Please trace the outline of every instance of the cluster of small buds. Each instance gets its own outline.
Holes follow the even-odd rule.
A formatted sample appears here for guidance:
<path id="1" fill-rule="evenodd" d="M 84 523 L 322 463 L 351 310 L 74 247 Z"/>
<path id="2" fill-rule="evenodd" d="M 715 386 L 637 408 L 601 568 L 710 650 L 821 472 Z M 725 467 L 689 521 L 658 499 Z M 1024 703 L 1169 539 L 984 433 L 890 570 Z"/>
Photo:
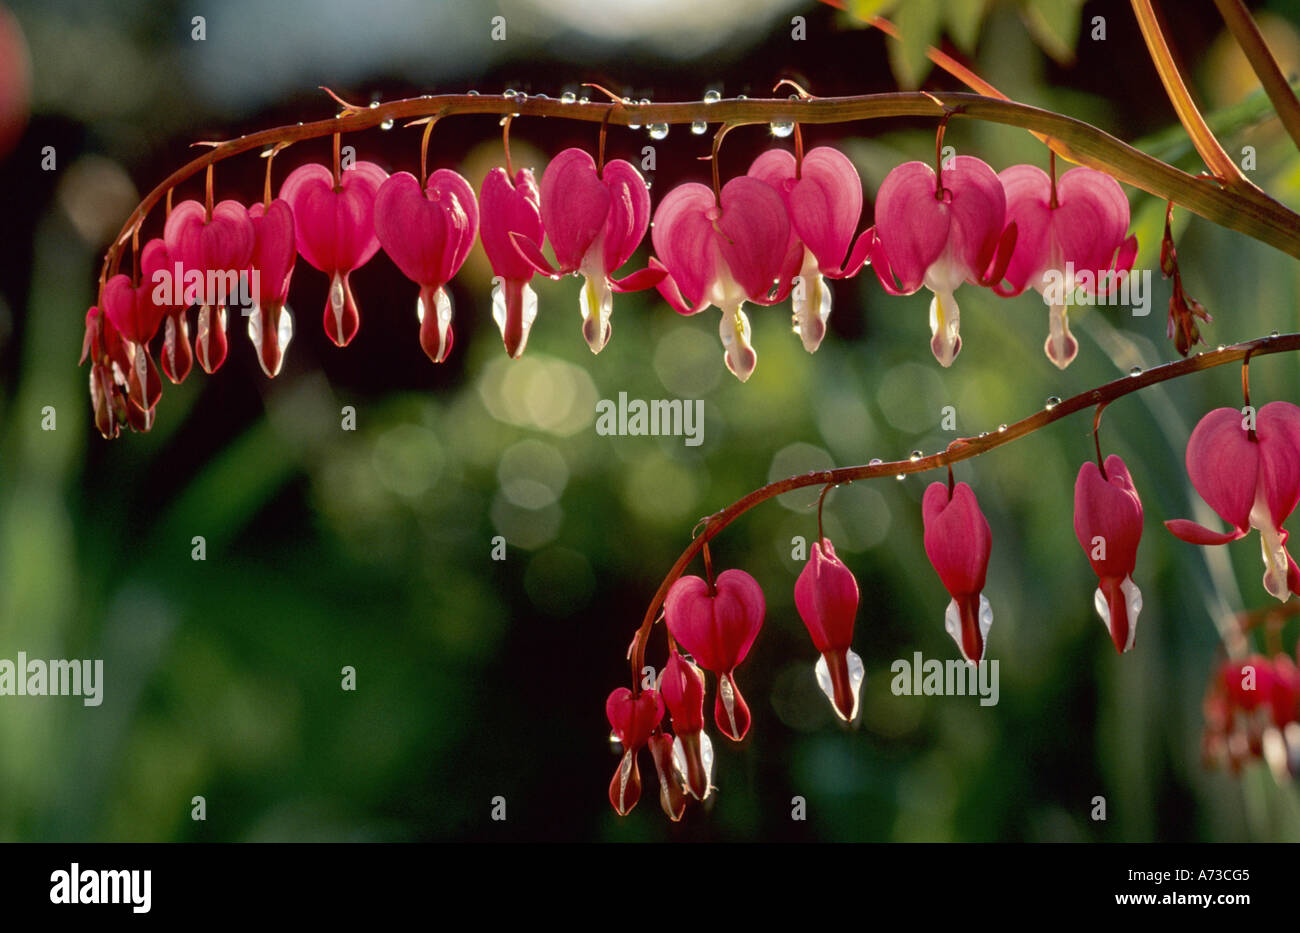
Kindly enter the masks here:
<path id="1" fill-rule="evenodd" d="M 805 152 L 773 149 L 758 156 L 747 173 L 714 187 L 688 181 L 667 193 L 653 213 L 645 179 L 628 161 L 596 161 L 584 149 L 568 148 L 549 161 L 539 187 L 531 168 L 493 167 L 476 197 L 468 181 L 451 169 L 439 169 L 423 180 L 360 160 L 343 167 L 305 164 L 291 172 L 272 201 L 269 182 L 263 203 L 185 201 L 168 212 L 164 234 L 137 251 L 135 274 L 109 277 L 87 317 L 86 354 L 92 357 L 91 394 L 100 433 L 114 437 L 122 425 L 149 430 L 162 384 L 148 347 L 162 328 L 161 369 L 174 384 L 187 378 L 193 356 L 209 374 L 227 359 L 228 295 L 246 277 L 256 283 L 247 328 L 260 365 L 270 378 L 279 373 L 294 327 L 286 302 L 297 256 L 328 277 L 324 332 L 340 348 L 354 340 L 362 320 L 348 277 L 382 250 L 416 286 L 420 345 L 435 364 L 446 360 L 453 346 L 452 303 L 446 289 L 478 236 L 493 270 L 492 313 L 510 357 L 522 355 L 539 309 L 532 276 L 581 275 L 579 306 L 583 337 L 594 353 L 609 343 L 614 293 L 656 288 L 677 312 L 688 315 L 718 306 L 724 364 L 744 382 L 758 364 L 744 303 L 770 306 L 790 299 L 793 331 L 811 353 L 826 335 L 832 300 L 826 280 L 855 276 L 870 263 L 886 292 L 899 296 L 930 289 L 931 350 L 943 366 L 951 365 L 961 348 L 956 290 L 964 281 L 1010 297 L 1032 287 L 1045 294 L 1054 282 L 1046 355 L 1063 368 L 1078 351 L 1064 315 L 1075 290 L 1102 293 L 1135 258 L 1127 201 L 1115 180 L 1090 168 L 1074 168 L 1057 181 L 1033 166 L 1013 166 L 999 175 L 978 158 L 958 155 L 935 167 L 912 161 L 890 171 L 877 196 L 873 227 L 859 232 L 865 196 L 858 172 L 845 155 L 827 146 Z M 653 255 L 645 268 L 619 275 L 652 228 Z M 198 306 L 193 351 L 186 313 Z"/>
<path id="2" fill-rule="evenodd" d="M 1215 670 L 1203 703 L 1205 722 L 1202 751 L 1205 764 L 1210 767 L 1226 767 L 1236 774 L 1251 760 L 1264 760 L 1279 777 L 1300 775 L 1300 671 L 1289 656 L 1280 653 L 1271 659 L 1262 655 L 1253 655 L 1244 659 L 1223 661 Z"/>

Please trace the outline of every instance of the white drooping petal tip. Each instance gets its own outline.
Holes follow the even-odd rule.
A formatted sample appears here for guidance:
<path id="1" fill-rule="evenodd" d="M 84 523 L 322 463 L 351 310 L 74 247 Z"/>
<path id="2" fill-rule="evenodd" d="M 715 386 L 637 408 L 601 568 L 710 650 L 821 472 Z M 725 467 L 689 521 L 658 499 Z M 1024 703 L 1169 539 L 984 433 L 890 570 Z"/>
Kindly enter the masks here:
<path id="1" fill-rule="evenodd" d="M 521 319 L 520 324 L 521 334 L 516 346 L 511 354 L 512 358 L 519 358 L 525 349 L 529 334 L 538 313 L 538 300 L 536 294 L 526 282 L 521 288 Z M 506 296 L 501 284 L 496 284 L 492 290 L 493 318 L 505 340 L 508 326 Z"/>
<path id="2" fill-rule="evenodd" d="M 960 310 L 954 296 L 950 293 L 935 293 L 930 302 L 930 327 L 932 335 L 931 347 L 934 355 L 941 365 L 947 367 L 951 366 L 961 349 L 961 341 L 959 333 L 960 321 Z"/>
<path id="3" fill-rule="evenodd" d="M 750 342 L 750 321 L 738 303 L 728 305 L 723 308 L 719 331 L 724 350 L 724 364 L 741 382 L 747 381 L 756 366 L 757 355 Z"/>
<path id="4" fill-rule="evenodd" d="M 707 798 L 713 789 L 712 776 L 714 761 L 714 752 L 710 737 L 707 732 L 701 731 L 699 735 L 701 760 L 706 778 L 706 790 L 703 799 Z M 689 790 L 689 784 L 686 777 L 688 770 L 685 751 L 680 736 L 674 736 L 672 756 L 673 765 L 681 784 Z"/>
<path id="5" fill-rule="evenodd" d="M 793 332 L 800 337 L 804 347 L 809 353 L 815 352 L 824 338 L 827 328 L 827 323 L 832 307 L 832 292 L 815 268 L 810 273 L 806 268 L 792 293 L 793 315 Z"/>
<path id="6" fill-rule="evenodd" d="M 984 659 L 967 657 L 963 644 L 960 610 L 955 599 L 952 599 L 946 609 L 944 622 L 945 630 L 954 640 L 965 659 L 970 663 L 978 663 Z M 979 610 L 978 623 L 982 645 L 987 645 L 987 640 L 993 619 L 992 607 L 985 595 L 981 592 Z"/>
<path id="7" fill-rule="evenodd" d="M 607 344 L 612 332 L 610 321 L 612 310 L 613 293 L 606 279 L 587 276 L 580 291 L 579 298 L 583 336 L 593 353 L 599 353 Z"/>
<path id="8" fill-rule="evenodd" d="M 836 703 L 833 683 L 828 664 L 824 655 L 820 656 L 815 666 L 815 673 L 818 685 L 821 690 L 828 699 L 837 716 L 847 722 L 855 721 L 859 712 L 860 689 L 865 680 L 865 669 L 861 658 L 849 648 L 846 653 L 847 663 L 853 700 L 851 715 L 846 717 Z"/>
<path id="9" fill-rule="evenodd" d="M 1138 618 L 1143 605 L 1142 592 L 1127 575 L 1121 583 L 1121 592 L 1125 594 L 1128 629 L 1124 652 L 1131 650 L 1134 645 Z M 1094 607 L 1102 623 L 1109 633 L 1111 626 L 1109 606 L 1105 595 L 1099 587 L 1094 594 Z"/>

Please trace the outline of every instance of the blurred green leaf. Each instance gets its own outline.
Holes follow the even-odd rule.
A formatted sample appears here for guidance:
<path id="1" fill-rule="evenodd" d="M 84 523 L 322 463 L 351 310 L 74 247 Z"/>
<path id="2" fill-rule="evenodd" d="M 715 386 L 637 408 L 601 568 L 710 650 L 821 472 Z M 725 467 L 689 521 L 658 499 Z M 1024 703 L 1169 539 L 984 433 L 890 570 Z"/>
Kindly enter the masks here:
<path id="1" fill-rule="evenodd" d="M 1080 15 L 1084 0 L 1025 0 L 1021 7 L 1022 15 L 1030 32 L 1042 49 L 1058 63 L 1069 64 L 1075 60 L 1075 49 L 1080 29 Z"/>
<path id="2" fill-rule="evenodd" d="M 900 40 L 888 44 L 891 68 L 901 88 L 916 89 L 928 74 L 931 66 L 927 56 L 929 47 L 937 43 L 942 29 L 943 8 L 939 0 L 911 0 L 899 8 L 894 19 L 900 34 Z"/>

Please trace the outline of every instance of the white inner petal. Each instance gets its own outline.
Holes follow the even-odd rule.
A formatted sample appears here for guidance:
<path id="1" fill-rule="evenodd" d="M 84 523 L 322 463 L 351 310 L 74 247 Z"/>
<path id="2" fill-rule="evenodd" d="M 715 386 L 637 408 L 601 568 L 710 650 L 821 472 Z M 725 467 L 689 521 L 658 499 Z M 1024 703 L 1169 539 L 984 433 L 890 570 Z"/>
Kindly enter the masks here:
<path id="1" fill-rule="evenodd" d="M 865 669 L 860 656 L 850 649 L 847 653 L 847 663 L 853 697 L 853 706 L 851 714 L 846 721 L 856 720 L 859 710 L 860 689 L 865 680 Z M 845 718 L 836 704 L 833 684 L 827 662 L 824 655 L 819 657 L 814 669 L 819 687 L 831 702 L 832 708 L 841 719 Z"/>

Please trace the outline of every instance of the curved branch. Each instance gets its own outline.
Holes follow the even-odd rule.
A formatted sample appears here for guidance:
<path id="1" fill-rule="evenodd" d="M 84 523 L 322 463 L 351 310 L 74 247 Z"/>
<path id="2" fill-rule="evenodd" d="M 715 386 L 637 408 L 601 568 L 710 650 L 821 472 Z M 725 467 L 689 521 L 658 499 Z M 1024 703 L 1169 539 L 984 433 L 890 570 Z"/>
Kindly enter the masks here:
<path id="1" fill-rule="evenodd" d="M 797 99 L 731 99 L 709 104 L 701 101 L 644 104 L 603 102 L 569 103 L 554 99 L 445 95 L 404 99 L 341 114 L 332 119 L 272 128 L 216 144 L 156 185 L 129 216 L 104 259 L 107 271 L 134 228 L 171 189 L 218 161 L 262 147 L 372 128 L 389 120 L 472 114 L 516 114 L 622 125 L 655 123 L 688 124 L 693 122 L 766 123 L 782 120 L 806 123 L 833 124 L 888 117 L 938 117 L 944 113 L 1028 129 L 1067 144 L 1071 158 L 1230 229 L 1237 230 L 1300 259 L 1300 217 L 1256 188 L 1226 190 L 1174 168 L 1085 122 L 1025 104 L 966 93 L 897 92 L 834 98 Z"/>
<path id="2" fill-rule="evenodd" d="M 746 511 L 770 499 L 793 490 L 811 486 L 847 484 L 858 480 L 926 472 L 979 456 L 1036 431 L 1071 414 L 1108 403 L 1146 387 L 1200 371 L 1267 354 L 1300 350 L 1300 333 L 1259 338 L 1156 367 L 1136 375 L 1123 377 L 1072 397 L 997 431 L 956 441 L 944 451 L 927 457 L 813 472 L 776 481 L 758 489 L 701 522 L 703 528 L 676 561 L 654 595 L 628 652 L 634 684 L 639 683 L 646 644 L 668 591 L 705 544 Z"/>

